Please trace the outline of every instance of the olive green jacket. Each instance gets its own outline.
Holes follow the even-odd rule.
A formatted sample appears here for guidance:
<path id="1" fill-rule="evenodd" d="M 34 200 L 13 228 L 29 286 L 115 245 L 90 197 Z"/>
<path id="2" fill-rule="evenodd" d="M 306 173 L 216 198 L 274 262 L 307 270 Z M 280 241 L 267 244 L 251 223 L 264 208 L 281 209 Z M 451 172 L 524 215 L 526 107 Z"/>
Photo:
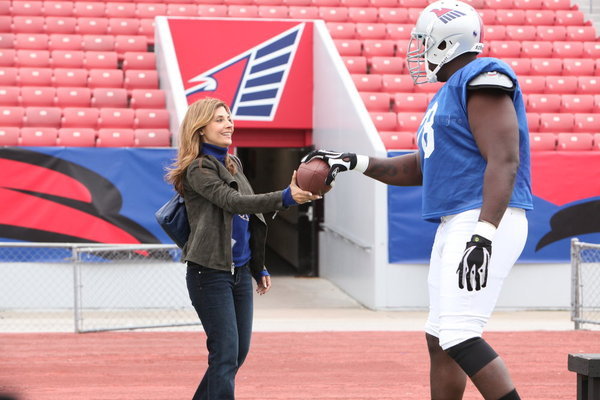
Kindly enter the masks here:
<path id="1" fill-rule="evenodd" d="M 190 261 L 203 266 L 216 269 L 233 271 L 232 250 L 232 218 L 234 214 L 250 214 L 250 246 L 251 252 L 250 267 L 254 277 L 264 269 L 265 249 L 267 226 L 262 213 L 286 209 L 283 204 L 283 191 L 255 195 L 252 188 L 240 167 L 234 176 L 213 156 L 208 155 L 200 158 L 188 167 L 184 181 L 184 197 L 190 225 L 190 236 L 182 252 L 182 262 Z"/>

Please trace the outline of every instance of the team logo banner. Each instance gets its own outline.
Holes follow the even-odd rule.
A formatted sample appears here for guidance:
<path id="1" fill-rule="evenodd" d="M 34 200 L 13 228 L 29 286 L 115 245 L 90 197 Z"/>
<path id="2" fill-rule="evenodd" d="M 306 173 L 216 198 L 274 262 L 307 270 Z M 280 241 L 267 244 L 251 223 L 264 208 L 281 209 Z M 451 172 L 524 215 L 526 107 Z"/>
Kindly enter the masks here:
<path id="1" fill-rule="evenodd" d="M 312 125 L 312 23 L 308 21 L 250 20 L 234 20 L 230 19 L 214 20 L 173 18 L 168 21 L 182 81 L 188 105 L 203 97 L 217 97 L 229 104 L 237 127 L 246 128 L 309 129 Z"/>

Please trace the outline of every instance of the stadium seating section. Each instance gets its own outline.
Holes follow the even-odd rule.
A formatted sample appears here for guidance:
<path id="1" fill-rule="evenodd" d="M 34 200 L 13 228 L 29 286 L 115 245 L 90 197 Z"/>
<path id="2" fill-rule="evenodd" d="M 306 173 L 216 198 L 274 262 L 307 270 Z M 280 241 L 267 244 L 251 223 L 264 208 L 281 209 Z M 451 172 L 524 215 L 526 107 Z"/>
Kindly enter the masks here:
<path id="1" fill-rule="evenodd" d="M 68 1 L 64 0 L 0 0 L 0 146 L 170 146 L 169 113 L 165 109 L 165 94 L 159 87 L 154 48 L 154 17 L 160 15 L 179 16 L 277 18 L 311 18 L 324 20 L 387 149 L 416 149 L 415 132 L 428 103 L 440 84 L 414 85 L 406 69 L 405 56 L 412 27 L 427 0 L 93 0 Z M 570 0 L 468 0 L 478 9 L 485 24 L 486 46 L 483 55 L 503 58 L 516 72 L 526 100 L 532 150 L 571 151 L 600 150 L 600 45 L 594 27 Z"/>

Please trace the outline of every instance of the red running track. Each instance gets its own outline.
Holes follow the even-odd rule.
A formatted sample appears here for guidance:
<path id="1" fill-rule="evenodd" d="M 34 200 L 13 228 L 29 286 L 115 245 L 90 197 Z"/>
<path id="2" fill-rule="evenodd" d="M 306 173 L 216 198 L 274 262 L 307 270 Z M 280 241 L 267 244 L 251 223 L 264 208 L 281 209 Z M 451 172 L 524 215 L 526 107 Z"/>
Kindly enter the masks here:
<path id="1" fill-rule="evenodd" d="M 0 391 L 16 393 L 19 400 L 167 400 L 190 399 L 205 368 L 207 354 L 204 348 L 204 334 L 200 332 L 112 332 L 108 333 L 73 334 L 65 333 L 0 334 Z M 251 352 L 237 379 L 237 399 L 254 400 L 277 399 L 339 399 L 350 400 L 371 399 L 428 400 L 428 362 L 423 332 L 340 332 L 254 333 Z M 526 332 L 490 332 L 484 336 L 501 355 L 509 367 L 522 398 L 529 400 L 574 399 L 576 395 L 576 375 L 566 369 L 568 353 L 600 353 L 600 331 L 530 331 Z M 482 399 L 470 384 L 463 399 L 467 400 Z"/>

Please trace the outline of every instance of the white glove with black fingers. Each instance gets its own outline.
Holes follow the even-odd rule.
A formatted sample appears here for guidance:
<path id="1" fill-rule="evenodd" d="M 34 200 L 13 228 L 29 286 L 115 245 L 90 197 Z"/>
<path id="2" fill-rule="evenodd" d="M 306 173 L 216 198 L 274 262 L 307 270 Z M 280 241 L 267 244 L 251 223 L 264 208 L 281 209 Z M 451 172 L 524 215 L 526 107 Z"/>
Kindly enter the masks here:
<path id="1" fill-rule="evenodd" d="M 483 221 L 479 221 L 473 234 L 470 241 L 466 243 L 466 247 L 461 259 L 457 270 L 458 278 L 458 285 L 461 290 L 466 287 L 468 291 L 479 290 L 486 287 L 488 276 L 488 270 L 492 252 L 492 241 L 496 228 L 493 224 Z"/>
<path id="2" fill-rule="evenodd" d="M 368 166 L 370 157 L 353 153 L 344 153 L 325 150 L 313 150 L 303 157 L 302 162 L 308 162 L 315 158 L 319 158 L 327 162 L 331 168 L 325 182 L 328 185 L 333 185 L 336 177 L 339 172 L 354 170 L 364 173 Z"/>

